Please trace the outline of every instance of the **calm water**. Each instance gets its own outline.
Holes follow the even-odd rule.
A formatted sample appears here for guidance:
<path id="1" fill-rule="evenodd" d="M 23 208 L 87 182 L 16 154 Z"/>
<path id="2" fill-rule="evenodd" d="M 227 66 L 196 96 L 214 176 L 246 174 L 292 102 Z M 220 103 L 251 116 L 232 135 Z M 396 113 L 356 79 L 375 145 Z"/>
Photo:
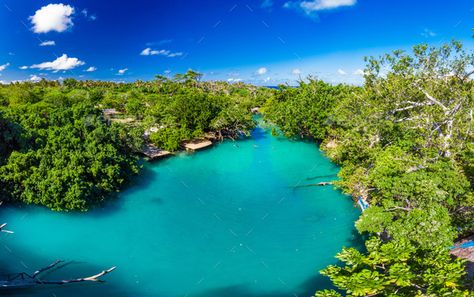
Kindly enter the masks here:
<path id="1" fill-rule="evenodd" d="M 325 278 L 318 276 L 318 271 L 329 264 L 336 263 L 334 256 L 342 247 L 356 244 L 353 228 L 353 223 L 359 214 L 350 199 L 329 187 L 294 187 L 335 178 L 338 168 L 321 155 L 314 143 L 296 142 L 274 138 L 258 127 L 250 140 L 222 143 L 208 150 L 189 155 L 185 154 L 147 165 L 135 185 L 121 193 L 117 199 L 104 208 L 81 214 L 62 214 L 35 207 L 27 207 L 20 209 L 0 208 L 0 221 L 7 221 L 15 235 L 0 235 L 0 273 L 25 271 L 31 272 L 57 259 L 69 261 L 64 267 L 47 275 L 48 280 L 89 275 L 114 265 L 119 268 L 105 278 L 107 283 L 77 284 L 16 292 L 0 292 L 17 296 L 93 296 L 136 297 L 151 296 L 168 297 L 183 296 L 216 297 L 227 296 L 310 296 L 315 290 L 331 286 Z"/>

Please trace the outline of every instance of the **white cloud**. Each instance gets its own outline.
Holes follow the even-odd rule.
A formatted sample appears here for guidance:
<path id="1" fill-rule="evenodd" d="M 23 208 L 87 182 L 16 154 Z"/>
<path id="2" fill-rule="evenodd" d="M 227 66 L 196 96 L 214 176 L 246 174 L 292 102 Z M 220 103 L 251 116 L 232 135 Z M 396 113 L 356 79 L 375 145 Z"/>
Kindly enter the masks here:
<path id="1" fill-rule="evenodd" d="M 258 75 L 263 75 L 267 73 L 268 71 L 268 69 L 264 67 L 262 67 L 258 69 L 257 72 Z"/>
<path id="2" fill-rule="evenodd" d="M 343 75 L 347 75 L 347 72 L 341 69 L 338 69 L 337 73 L 338 71 L 338 74 Z"/>
<path id="3" fill-rule="evenodd" d="M 128 71 L 128 68 L 123 68 L 125 69 L 119 69 L 117 73 L 118 75 L 122 75 L 125 74 L 126 71 Z"/>
<path id="4" fill-rule="evenodd" d="M 293 69 L 292 72 L 293 75 L 301 75 L 301 70 L 297 68 L 295 69 Z"/>
<path id="5" fill-rule="evenodd" d="M 84 71 L 89 72 L 93 72 L 97 70 L 97 68 L 93 66 L 90 66 L 89 68 Z"/>
<path id="6" fill-rule="evenodd" d="M 81 12 L 82 15 L 89 20 L 93 21 L 96 20 L 97 17 L 95 15 L 91 14 L 88 13 L 90 12 L 86 9 L 83 9 Z"/>
<path id="7" fill-rule="evenodd" d="M 181 52 L 172 52 L 168 50 L 154 50 L 150 48 L 146 48 L 139 54 L 145 56 L 155 55 L 159 55 L 169 57 L 176 57 L 181 56 L 184 54 Z"/>
<path id="8" fill-rule="evenodd" d="M 45 70 L 51 70 L 55 72 L 63 70 L 69 70 L 85 64 L 85 62 L 81 61 L 77 58 L 70 58 L 65 54 L 61 55 L 63 56 L 57 58 L 56 60 L 49 62 L 45 62 L 38 64 L 36 64 L 29 67 L 31 68 L 35 68 Z"/>
<path id="9" fill-rule="evenodd" d="M 301 3 L 301 7 L 306 11 L 310 11 L 310 12 L 314 11 L 325 10 L 333 9 L 345 6 L 351 6 L 355 5 L 357 1 L 355 0 L 314 0 L 312 1 L 304 1 Z"/>
<path id="10" fill-rule="evenodd" d="M 360 69 L 357 69 L 353 74 L 355 75 L 364 76 L 365 73 L 364 70 Z"/>
<path id="11" fill-rule="evenodd" d="M 30 76 L 29 80 L 33 82 L 37 82 L 41 81 L 42 78 L 36 75 L 30 75 Z"/>
<path id="12" fill-rule="evenodd" d="M 10 63 L 6 63 L 2 65 L 0 65 L 0 72 L 5 70 L 9 65 L 10 67 Z"/>
<path id="13" fill-rule="evenodd" d="M 74 13 L 74 8 L 68 5 L 60 4 L 51 4 L 44 6 L 36 11 L 34 15 L 29 17 L 30 20 L 33 25 L 33 31 L 36 33 L 46 33 L 51 31 L 62 32 L 73 26 L 72 17 Z"/>
<path id="14" fill-rule="evenodd" d="M 0 80 L 0 84 L 7 84 L 9 83 L 3 80 Z"/>
<path id="15" fill-rule="evenodd" d="M 233 82 L 238 83 L 238 82 L 242 82 L 242 79 L 240 78 L 230 78 L 226 80 L 231 83 Z"/>
<path id="16" fill-rule="evenodd" d="M 55 42 L 56 41 L 44 41 L 40 43 L 40 46 L 52 46 L 56 45 Z"/>
<path id="17" fill-rule="evenodd" d="M 152 55 L 152 52 L 151 48 L 147 48 L 143 50 L 140 54 L 140 55 L 149 56 L 147 55 Z"/>
<path id="18" fill-rule="evenodd" d="M 24 70 L 28 69 L 28 66 L 20 66 L 19 69 Z"/>
<path id="19" fill-rule="evenodd" d="M 437 36 L 437 34 L 433 31 L 427 28 L 425 28 L 421 34 L 422 36 L 426 38 L 433 37 Z"/>
<path id="20" fill-rule="evenodd" d="M 341 7 L 352 6 L 356 4 L 358 0 L 307 0 L 309 1 L 290 2 L 286 2 L 284 5 L 285 8 L 293 8 L 304 11 L 307 15 L 311 15 L 316 12 L 319 11 L 335 9 Z"/>

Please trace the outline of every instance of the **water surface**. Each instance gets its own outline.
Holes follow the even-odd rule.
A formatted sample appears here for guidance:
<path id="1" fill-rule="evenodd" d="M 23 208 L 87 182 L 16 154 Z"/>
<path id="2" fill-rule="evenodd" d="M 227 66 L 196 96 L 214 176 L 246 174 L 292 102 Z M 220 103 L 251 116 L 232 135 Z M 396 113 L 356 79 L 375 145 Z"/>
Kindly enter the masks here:
<path id="1" fill-rule="evenodd" d="M 16 296 L 89 296 L 139 297 L 156 296 L 162 297 L 193 296 L 203 297 L 240 296 L 310 296 L 316 290 L 330 287 L 329 281 L 318 275 L 318 270 L 336 262 L 334 256 L 342 247 L 356 244 L 353 224 L 359 214 L 349 198 L 329 187 L 296 187 L 334 179 L 338 169 L 321 154 L 314 143 L 290 141 L 286 139 L 273 137 L 260 128 L 256 128 L 251 139 L 237 142 L 226 141 L 207 150 L 192 154 L 184 154 L 147 165 L 136 182 L 107 206 L 87 213 L 75 214 L 55 213 L 38 207 L 6 208 L 0 209 L 0 221 L 7 221 L 15 235 L 0 235 L 0 273 L 25 271 L 31 272 L 60 258 L 68 261 L 64 267 L 47 275 L 50 280 L 93 274 L 105 268 L 116 265 L 118 269 L 106 277 L 107 283 L 76 284 L 13 292 L 7 292 Z"/>

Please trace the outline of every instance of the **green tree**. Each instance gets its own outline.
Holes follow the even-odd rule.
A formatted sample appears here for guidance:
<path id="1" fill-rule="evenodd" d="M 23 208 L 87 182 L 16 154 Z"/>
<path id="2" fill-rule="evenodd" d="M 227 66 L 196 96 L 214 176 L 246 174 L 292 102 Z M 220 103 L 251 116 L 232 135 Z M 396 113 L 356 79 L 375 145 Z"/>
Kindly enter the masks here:
<path id="1" fill-rule="evenodd" d="M 384 242 L 375 236 L 365 242 L 367 253 L 362 253 L 353 248 L 344 248 L 342 252 L 337 255 L 338 259 L 344 263 L 344 267 L 330 266 L 320 273 L 330 277 L 336 287 L 347 292 L 347 296 L 449 296 L 470 296 L 470 292 L 462 287 L 465 273 L 462 260 L 453 260 L 446 249 L 426 250 L 419 249 L 406 240 Z M 316 297 L 330 297 L 343 296 L 334 291 L 326 290 L 315 293 Z"/>

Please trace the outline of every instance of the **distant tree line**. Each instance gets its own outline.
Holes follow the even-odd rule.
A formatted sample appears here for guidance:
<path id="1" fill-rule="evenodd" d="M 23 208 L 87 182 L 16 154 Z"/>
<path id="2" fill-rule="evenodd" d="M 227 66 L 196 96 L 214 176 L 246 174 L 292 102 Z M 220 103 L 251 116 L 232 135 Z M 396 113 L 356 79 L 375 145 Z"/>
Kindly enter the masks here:
<path id="1" fill-rule="evenodd" d="M 138 153 L 144 146 L 144 134 L 147 129 L 156 127 L 146 140 L 163 149 L 173 151 L 178 150 L 185 140 L 201 137 L 207 132 L 214 132 L 223 137 L 237 137 L 248 134 L 255 125 L 250 109 L 256 105 L 260 105 L 271 95 L 271 90 L 243 84 L 234 85 L 221 82 L 199 82 L 200 73 L 189 71 L 172 79 L 158 76 L 156 80 L 147 82 L 121 83 L 67 79 L 62 82 L 44 80 L 37 83 L 23 82 L 0 86 L 0 200 L 43 205 L 55 210 L 85 210 L 106 200 L 110 194 L 119 190 L 140 169 Z M 115 122 L 103 115 L 105 109 L 113 109 L 119 118 L 132 118 L 131 122 Z"/>

